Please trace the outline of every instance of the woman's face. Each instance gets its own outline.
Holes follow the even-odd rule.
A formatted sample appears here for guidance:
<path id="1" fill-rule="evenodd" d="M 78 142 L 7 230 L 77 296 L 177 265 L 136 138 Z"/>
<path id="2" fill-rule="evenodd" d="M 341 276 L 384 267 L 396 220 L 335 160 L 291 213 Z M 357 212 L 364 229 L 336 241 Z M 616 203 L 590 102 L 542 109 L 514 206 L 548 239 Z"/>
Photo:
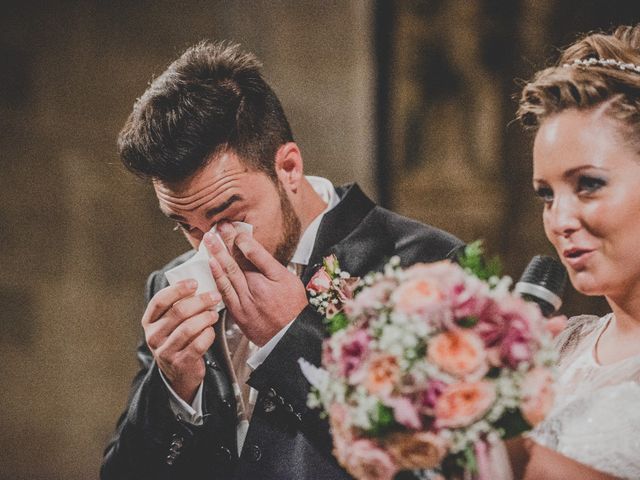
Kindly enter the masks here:
<path id="1" fill-rule="evenodd" d="M 533 183 L 537 194 L 544 203 L 543 220 L 546 235 L 557 251 L 576 289 L 584 294 L 623 298 L 634 292 L 640 284 L 640 156 L 622 137 L 620 123 L 608 117 L 599 110 L 580 111 L 574 109 L 564 111 L 544 121 L 535 138 L 533 155 L 534 171 Z"/>

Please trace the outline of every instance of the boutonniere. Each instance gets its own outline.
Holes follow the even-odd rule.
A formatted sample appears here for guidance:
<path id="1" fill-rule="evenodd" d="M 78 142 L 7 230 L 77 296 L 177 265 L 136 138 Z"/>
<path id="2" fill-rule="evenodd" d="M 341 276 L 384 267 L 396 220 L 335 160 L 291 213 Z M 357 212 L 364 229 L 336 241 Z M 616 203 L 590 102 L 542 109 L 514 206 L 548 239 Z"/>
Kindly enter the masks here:
<path id="1" fill-rule="evenodd" d="M 328 329 L 331 334 L 345 327 L 348 320 L 343 310 L 345 302 L 353 298 L 360 284 L 360 277 L 353 277 L 347 272 L 341 270 L 336 256 L 332 254 L 324 258 L 321 268 L 312 276 L 306 287 L 310 297 L 310 304 L 316 308 L 318 312 L 324 316 L 328 325 Z"/>

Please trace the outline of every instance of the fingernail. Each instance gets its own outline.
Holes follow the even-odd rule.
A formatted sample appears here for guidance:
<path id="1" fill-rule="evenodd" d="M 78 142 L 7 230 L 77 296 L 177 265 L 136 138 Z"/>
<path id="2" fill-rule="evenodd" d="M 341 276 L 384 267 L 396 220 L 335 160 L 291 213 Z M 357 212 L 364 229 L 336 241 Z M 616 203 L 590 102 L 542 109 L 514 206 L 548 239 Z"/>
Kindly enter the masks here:
<path id="1" fill-rule="evenodd" d="M 221 299 L 220 295 L 216 292 L 209 292 L 209 296 L 211 301 L 215 303 L 219 302 Z"/>
<path id="2" fill-rule="evenodd" d="M 187 287 L 189 290 L 193 290 L 197 288 L 198 284 L 196 280 L 192 279 L 185 281 L 186 288 Z"/>
<path id="3" fill-rule="evenodd" d="M 213 236 L 211 232 L 204 233 L 203 240 L 207 246 L 212 246 L 213 244 Z"/>

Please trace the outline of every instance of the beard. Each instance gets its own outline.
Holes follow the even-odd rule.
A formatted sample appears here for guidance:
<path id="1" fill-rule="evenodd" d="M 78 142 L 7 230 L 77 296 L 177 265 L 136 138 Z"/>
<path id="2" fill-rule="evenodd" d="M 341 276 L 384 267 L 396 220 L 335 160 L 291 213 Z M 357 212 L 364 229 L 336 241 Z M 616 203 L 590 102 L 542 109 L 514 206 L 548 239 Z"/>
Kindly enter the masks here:
<path id="1" fill-rule="evenodd" d="M 274 258 L 286 267 L 295 251 L 301 236 L 301 223 L 299 218 L 295 212 L 291 203 L 280 183 L 277 183 L 282 215 L 282 227 L 283 231 L 282 238 L 274 253 Z"/>

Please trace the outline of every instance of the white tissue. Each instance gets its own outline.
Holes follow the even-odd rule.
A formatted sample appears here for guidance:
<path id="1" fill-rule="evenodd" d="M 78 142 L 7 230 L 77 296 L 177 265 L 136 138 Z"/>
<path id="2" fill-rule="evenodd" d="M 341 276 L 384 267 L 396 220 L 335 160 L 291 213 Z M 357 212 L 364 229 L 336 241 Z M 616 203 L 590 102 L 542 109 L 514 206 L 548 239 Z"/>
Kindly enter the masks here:
<path id="1" fill-rule="evenodd" d="M 196 254 L 184 263 L 165 272 L 165 275 L 171 287 L 182 280 L 193 279 L 199 283 L 195 295 L 206 292 L 213 291 L 218 291 L 212 274 L 209 265 L 210 254 L 202 241 Z M 247 223 L 241 222 L 231 222 L 239 232 L 246 232 L 252 235 L 253 231 L 253 226 Z M 217 224 L 210 231 L 217 235 Z M 224 308 L 224 304 L 220 303 L 217 310 Z"/>

